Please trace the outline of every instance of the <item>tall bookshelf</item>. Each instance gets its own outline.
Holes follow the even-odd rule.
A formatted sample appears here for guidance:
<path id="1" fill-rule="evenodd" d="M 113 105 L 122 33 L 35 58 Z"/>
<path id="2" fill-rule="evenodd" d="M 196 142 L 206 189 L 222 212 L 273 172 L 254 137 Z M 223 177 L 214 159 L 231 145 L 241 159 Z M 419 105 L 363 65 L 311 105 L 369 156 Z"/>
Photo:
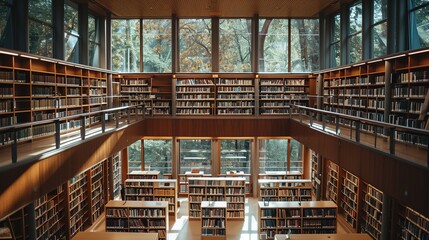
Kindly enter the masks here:
<path id="1" fill-rule="evenodd" d="M 232 78 L 218 78 L 216 84 L 216 93 L 217 91 L 216 99 L 217 115 L 254 115 L 256 103 L 255 102 L 255 84 L 254 79 Z"/>
<path id="2" fill-rule="evenodd" d="M 382 215 L 383 197 L 383 193 L 379 190 L 371 185 L 366 183 L 362 181 L 361 209 L 360 218 L 361 219 L 360 224 L 360 228 L 359 232 L 365 232 L 369 234 L 373 239 L 381 239 L 382 233 Z"/>
<path id="3" fill-rule="evenodd" d="M 144 201 L 168 201 L 168 213 L 176 218 L 178 209 L 177 206 L 177 179 L 127 179 L 125 182 L 125 200 Z"/>
<path id="4" fill-rule="evenodd" d="M 317 196 L 318 194 L 321 190 L 321 182 L 319 176 L 321 176 L 321 173 L 319 173 L 318 168 L 319 163 L 318 162 L 319 154 L 316 152 L 312 150 L 310 150 L 311 166 L 311 176 L 312 188 L 313 196 Z"/>
<path id="5" fill-rule="evenodd" d="M 416 211 L 406 206 L 398 204 L 398 211 L 397 234 L 397 239 L 401 239 L 405 240 L 410 239 L 429 239 L 429 218 L 424 216 Z"/>
<path id="6" fill-rule="evenodd" d="M 301 202 L 286 202 L 280 201 L 267 203 L 260 201 L 258 204 L 258 234 L 261 239 L 266 236 L 266 239 L 274 239 L 276 234 L 285 234 L 289 231 L 293 234 L 317 234 L 336 233 L 336 228 L 337 224 L 336 220 L 337 214 L 337 205 L 331 201 L 319 201 Z"/>
<path id="7" fill-rule="evenodd" d="M 120 83 L 120 88 L 121 96 L 120 100 L 121 102 L 121 106 L 128 106 L 144 104 L 145 106 L 145 115 L 151 115 L 152 102 L 151 93 L 151 78 L 135 76 L 131 75 L 130 76 L 118 78 L 118 80 Z"/>
<path id="8" fill-rule="evenodd" d="M 278 180 L 270 179 L 258 179 L 259 189 L 259 199 L 267 201 L 312 201 L 311 186 L 311 181 L 306 179 L 282 179 Z"/>
<path id="9" fill-rule="evenodd" d="M 175 80 L 176 92 L 175 90 L 176 98 L 175 104 L 176 110 L 175 115 L 210 115 L 214 114 L 215 104 L 215 83 L 213 78 L 177 78 Z"/>
<path id="10" fill-rule="evenodd" d="M 202 229 L 201 240 L 206 239 L 210 240 L 217 239 L 226 239 L 226 230 L 227 220 L 226 216 L 227 202 L 225 201 L 213 201 L 215 202 L 207 201 L 202 201 L 201 204 L 202 215 L 201 219 Z"/>
<path id="11" fill-rule="evenodd" d="M 359 178 L 347 171 L 343 169 L 341 179 L 342 177 L 341 188 L 341 196 L 340 203 L 341 209 L 346 221 L 353 229 L 357 229 L 358 211 L 358 202 L 359 196 L 358 192 L 359 188 Z"/>
<path id="12" fill-rule="evenodd" d="M 105 161 L 102 161 L 91 168 L 89 171 L 91 183 L 91 196 L 90 200 L 91 210 L 91 223 L 94 223 L 102 214 L 104 210 L 105 200 L 105 192 L 106 194 L 105 184 L 106 178 L 104 169 Z"/>
<path id="13" fill-rule="evenodd" d="M 119 199 L 120 197 L 121 186 L 122 180 L 122 166 L 121 155 L 122 154 L 118 153 L 114 155 L 112 161 L 112 175 L 113 184 L 112 182 L 113 190 L 113 198 L 115 199 Z"/>
<path id="14" fill-rule="evenodd" d="M 64 117 L 87 112 L 91 112 L 99 110 L 107 106 L 107 73 L 101 70 L 87 69 L 69 65 L 62 64 L 55 61 L 46 61 L 39 59 L 10 54 L 0 53 L 0 126 L 9 126 L 15 124 L 19 124 L 42 120 L 47 120 L 59 117 Z M 31 126 L 17 130 L 17 142 L 27 141 L 55 134 L 55 127 L 53 123 Z M 61 121 L 60 128 L 61 132 L 72 130 L 80 127 L 80 120 Z M 4 132 L 0 134 L 0 145 L 7 145 L 13 142 L 12 132 Z M 98 117 L 93 116 L 87 118 L 85 124 L 89 125 L 99 121 Z"/>
<path id="15" fill-rule="evenodd" d="M 65 239 L 68 237 L 67 220 L 67 197 L 66 184 L 63 184 L 48 193 L 44 195 L 40 198 L 35 200 L 34 205 L 35 219 L 36 239 Z"/>
<path id="16" fill-rule="evenodd" d="M 28 240 L 32 238 L 32 236 L 30 236 L 29 225 L 30 220 L 28 214 L 29 210 L 27 206 L 16 211 L 7 217 L 3 219 L 0 220 L 0 229 L 4 235 L 5 239 L 22 240 Z"/>
<path id="17" fill-rule="evenodd" d="M 86 229 L 91 223 L 90 209 L 89 194 L 89 183 L 88 176 L 87 172 L 83 172 L 74 177 L 69 180 L 68 188 L 69 190 L 68 194 L 69 202 L 69 216 L 70 238 L 72 238 L 77 232 L 86 230 Z"/>
<path id="18" fill-rule="evenodd" d="M 112 200 L 107 203 L 105 216 L 106 222 L 105 228 L 107 232 L 130 232 L 153 233 L 158 233 L 159 240 L 164 240 L 167 238 L 168 226 L 168 202 L 142 201 L 116 201 Z"/>
<path id="19" fill-rule="evenodd" d="M 171 115 L 172 113 L 172 80 L 171 76 L 154 76 L 152 79 L 152 86 L 153 104 L 152 109 L 153 107 L 153 115 Z"/>
<path id="20" fill-rule="evenodd" d="M 244 219 L 245 211 L 245 178 L 235 177 L 196 177 L 194 178 L 189 178 L 189 193 L 188 197 L 189 207 L 189 219 L 201 219 L 201 201 L 224 201 L 228 202 L 226 215 L 228 219 Z"/>
<path id="21" fill-rule="evenodd" d="M 334 203 L 338 203 L 338 199 L 339 179 L 339 166 L 331 161 L 326 161 L 328 162 L 327 169 L 327 179 L 326 194 L 325 198 L 334 202 Z"/>

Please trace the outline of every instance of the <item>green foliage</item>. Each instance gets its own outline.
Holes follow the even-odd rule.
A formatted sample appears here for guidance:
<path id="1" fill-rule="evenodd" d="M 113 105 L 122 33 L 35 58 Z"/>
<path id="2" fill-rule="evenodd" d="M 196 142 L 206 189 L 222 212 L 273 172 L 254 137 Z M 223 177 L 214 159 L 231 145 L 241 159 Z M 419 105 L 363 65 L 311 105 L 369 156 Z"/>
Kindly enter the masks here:
<path id="1" fill-rule="evenodd" d="M 151 170 L 157 170 L 161 172 L 161 175 L 172 172 L 171 165 L 172 167 L 172 158 L 171 160 L 172 152 L 172 140 L 144 140 L 144 156 L 145 168 L 150 167 Z"/>

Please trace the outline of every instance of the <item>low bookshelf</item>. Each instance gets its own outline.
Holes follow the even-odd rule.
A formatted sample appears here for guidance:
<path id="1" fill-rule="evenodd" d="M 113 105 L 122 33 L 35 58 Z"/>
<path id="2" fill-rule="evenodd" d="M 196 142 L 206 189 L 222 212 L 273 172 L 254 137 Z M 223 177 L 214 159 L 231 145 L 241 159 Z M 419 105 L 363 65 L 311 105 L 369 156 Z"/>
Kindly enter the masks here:
<path id="1" fill-rule="evenodd" d="M 201 201 L 202 218 L 201 216 L 202 222 L 202 232 L 201 239 L 204 240 L 226 239 L 226 230 L 227 220 L 226 216 L 227 208 L 227 201 Z"/>
<path id="2" fill-rule="evenodd" d="M 258 174 L 258 179 L 302 179 L 302 175 L 303 175 L 301 171 L 265 171 L 267 172 Z"/>
<path id="3" fill-rule="evenodd" d="M 141 239 L 150 240 L 158 240 L 158 233 L 135 233 L 113 232 L 80 232 L 72 239 L 75 240 L 143 240 Z"/>
<path id="4" fill-rule="evenodd" d="M 106 205 L 105 218 L 106 216 L 106 232 L 129 232 L 152 233 L 157 233 L 160 240 L 166 240 L 168 228 L 168 202 L 150 201 L 119 201 L 111 200 Z"/>
<path id="5" fill-rule="evenodd" d="M 168 201 L 168 209 L 169 215 L 173 215 L 175 219 L 177 215 L 177 179 L 127 179 L 124 184 L 125 188 L 125 200 L 142 201 Z"/>
<path id="6" fill-rule="evenodd" d="M 226 215 L 228 219 L 244 219 L 245 211 L 245 178 L 235 177 L 197 177 L 195 178 L 189 178 L 189 193 L 188 197 L 189 207 L 189 219 L 201 219 L 201 201 L 224 201 L 228 202 Z"/>
<path id="7" fill-rule="evenodd" d="M 259 199 L 269 201 L 311 201 L 312 199 L 311 190 L 312 192 L 311 180 L 307 179 L 258 179 L 259 189 Z"/>
<path id="8" fill-rule="evenodd" d="M 287 202 L 283 201 L 269 202 L 264 202 L 260 201 L 258 204 L 258 234 L 261 239 L 274 239 L 276 234 L 285 234 L 290 231 L 293 234 L 329 234 L 336 233 L 336 229 L 337 223 L 336 219 L 337 215 L 337 205 L 331 201 L 317 201 L 299 202 L 293 201 Z"/>
<path id="9" fill-rule="evenodd" d="M 156 170 L 154 171 L 133 171 L 127 175 L 128 177 L 128 179 L 159 179 L 160 177 L 160 171 L 156 171 Z"/>

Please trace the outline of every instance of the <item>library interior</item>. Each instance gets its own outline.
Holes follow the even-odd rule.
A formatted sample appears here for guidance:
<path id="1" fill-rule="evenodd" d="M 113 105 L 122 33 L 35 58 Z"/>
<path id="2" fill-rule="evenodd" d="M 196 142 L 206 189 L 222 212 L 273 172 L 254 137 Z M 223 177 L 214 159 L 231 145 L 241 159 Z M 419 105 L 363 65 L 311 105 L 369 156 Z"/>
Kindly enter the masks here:
<path id="1" fill-rule="evenodd" d="M 429 240 L 429 0 L 134 0 L 120 1 L 98 0 L 0 0 L 0 239 L 27 240 L 145 239 L 162 240 L 222 239 L 243 240 L 324 239 Z"/>

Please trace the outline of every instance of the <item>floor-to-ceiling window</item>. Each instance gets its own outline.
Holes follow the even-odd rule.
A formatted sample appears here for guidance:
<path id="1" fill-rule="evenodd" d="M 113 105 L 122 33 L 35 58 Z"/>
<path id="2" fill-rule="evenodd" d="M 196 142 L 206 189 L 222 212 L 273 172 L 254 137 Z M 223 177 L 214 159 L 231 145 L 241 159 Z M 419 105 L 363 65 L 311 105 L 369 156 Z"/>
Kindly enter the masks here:
<path id="1" fill-rule="evenodd" d="M 341 21 L 341 17 L 339 13 L 337 13 L 331 17 L 330 22 L 329 43 L 330 41 L 329 47 L 329 51 L 330 67 L 335 67 L 340 66 L 341 62 L 341 24 L 340 26 Z"/>
<path id="2" fill-rule="evenodd" d="M 372 57 L 374 58 L 386 55 L 387 51 L 387 0 L 373 0 L 372 17 Z"/>
<path id="3" fill-rule="evenodd" d="M 0 0 L 0 47 L 9 48 L 13 48 L 13 27 L 12 8 L 13 0 Z"/>
<path id="4" fill-rule="evenodd" d="M 71 2 L 66 1 L 64 7 L 64 43 L 65 45 L 64 50 L 65 52 L 64 56 L 66 61 L 72 62 L 79 63 L 79 57 L 80 37 L 78 29 L 79 20 L 78 15 L 78 9 L 77 5 Z"/>
<path id="5" fill-rule="evenodd" d="M 211 19 L 179 19 L 179 72 L 186 72 L 195 73 L 202 72 L 212 72 L 212 28 Z"/>
<path id="6" fill-rule="evenodd" d="M 219 24 L 219 66 L 220 72 L 251 72 L 252 43 L 251 32 L 252 26 L 251 19 L 220 19 Z"/>
<path id="7" fill-rule="evenodd" d="M 362 2 L 358 1 L 349 8 L 349 21 L 347 42 L 348 52 L 348 63 L 353 63 L 358 62 L 362 60 L 363 49 L 362 32 L 362 24 L 363 20 L 362 9 Z"/>
<path id="8" fill-rule="evenodd" d="M 172 72 L 172 34 L 172 23 L 171 19 L 143 19 L 143 33 L 142 37 L 143 53 L 143 72 L 156 72 L 161 73 Z"/>
<path id="9" fill-rule="evenodd" d="M 100 47 L 99 32 L 99 25 L 98 18 L 90 15 L 88 17 L 88 41 L 89 47 L 88 45 L 89 53 L 88 52 L 89 56 L 88 62 L 90 66 L 99 67 L 100 67 L 99 56 Z"/>
<path id="10" fill-rule="evenodd" d="M 128 146 L 128 172 L 137 171 L 138 171 L 142 170 L 142 161 L 141 156 L 142 158 L 141 145 L 142 140 L 137 140 L 137 141 Z"/>
<path id="11" fill-rule="evenodd" d="M 290 154 L 290 171 L 298 171 L 302 173 L 303 171 L 303 161 L 302 152 L 303 147 L 301 143 L 293 139 L 290 142 L 290 149 L 291 147 Z"/>
<path id="12" fill-rule="evenodd" d="M 247 139 L 233 140 L 220 140 L 220 174 L 226 174 L 230 171 L 235 171 L 247 174 L 251 173 L 251 158 L 252 154 L 251 151 L 252 141 Z"/>
<path id="13" fill-rule="evenodd" d="M 162 178 L 165 174 L 172 174 L 172 140 L 156 139 L 154 140 L 146 139 L 143 141 L 144 145 L 144 163 L 145 169 L 150 170 L 156 170 L 160 172 Z"/>
<path id="14" fill-rule="evenodd" d="M 111 36 L 112 56 L 112 70 L 122 72 L 140 72 L 140 20 L 136 19 L 115 19 L 111 21 L 112 38 Z"/>
<path id="15" fill-rule="evenodd" d="M 259 20 L 259 33 L 258 40 L 259 44 L 258 48 L 259 64 L 259 72 L 288 72 L 289 64 L 288 53 L 289 55 L 289 36 L 288 32 L 289 24 L 289 19 L 275 19 L 263 18 Z"/>
<path id="16" fill-rule="evenodd" d="M 259 157 L 258 155 L 259 163 L 259 173 L 265 173 L 268 171 L 288 171 L 288 147 L 289 139 L 260 139 L 259 142 Z"/>
<path id="17" fill-rule="evenodd" d="M 291 72 L 310 72 L 314 71 L 319 70 L 319 19 L 291 19 L 291 34 L 290 38 L 291 42 Z"/>
<path id="18" fill-rule="evenodd" d="M 410 13 L 409 11 L 410 33 L 409 35 L 410 39 L 410 48 L 415 49 L 429 47 L 429 0 L 409 0 L 409 5 Z"/>
<path id="19" fill-rule="evenodd" d="M 209 139 L 180 139 L 179 142 L 179 156 L 180 173 L 183 174 L 190 171 L 194 168 L 204 172 L 206 174 L 212 173 L 212 160 L 211 145 L 212 141 Z"/>
<path id="20" fill-rule="evenodd" d="M 29 21 L 29 37 L 28 42 L 29 52 L 35 54 L 48 57 L 53 57 L 53 21 L 52 0 L 31 0 L 28 5 Z"/>

